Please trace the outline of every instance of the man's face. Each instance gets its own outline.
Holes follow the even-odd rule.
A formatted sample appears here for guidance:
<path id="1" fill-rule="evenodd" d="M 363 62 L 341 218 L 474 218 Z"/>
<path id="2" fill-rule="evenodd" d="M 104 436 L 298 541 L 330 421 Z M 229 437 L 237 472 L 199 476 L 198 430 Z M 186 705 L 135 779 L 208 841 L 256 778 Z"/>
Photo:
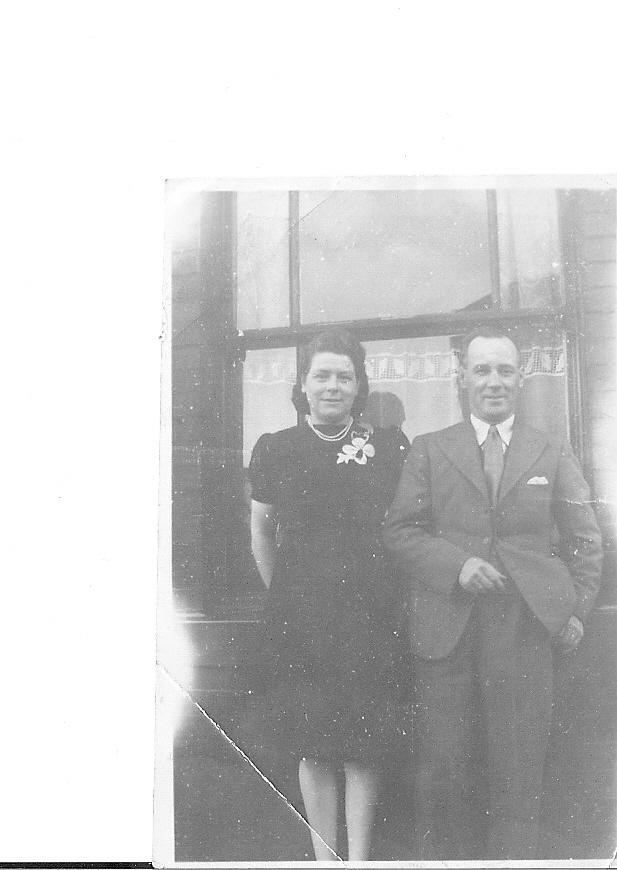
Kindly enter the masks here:
<path id="1" fill-rule="evenodd" d="M 470 344 L 468 348 L 466 364 L 460 371 L 460 385 L 468 394 L 470 411 L 477 417 L 491 425 L 502 422 L 514 413 L 519 392 L 522 382 L 522 376 L 516 346 L 507 338 L 477 337 Z"/>

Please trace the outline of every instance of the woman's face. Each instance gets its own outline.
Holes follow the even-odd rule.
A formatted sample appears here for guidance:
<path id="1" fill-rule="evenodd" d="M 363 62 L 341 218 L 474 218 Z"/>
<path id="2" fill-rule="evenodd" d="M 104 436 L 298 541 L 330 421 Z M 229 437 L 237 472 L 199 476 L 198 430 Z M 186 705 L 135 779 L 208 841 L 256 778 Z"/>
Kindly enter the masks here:
<path id="1" fill-rule="evenodd" d="M 328 352 L 321 352 L 313 356 L 310 368 L 302 384 L 309 405 L 312 422 L 317 424 L 342 423 L 347 421 L 351 413 L 351 408 L 358 393 L 359 385 L 351 359 L 347 356 Z"/>

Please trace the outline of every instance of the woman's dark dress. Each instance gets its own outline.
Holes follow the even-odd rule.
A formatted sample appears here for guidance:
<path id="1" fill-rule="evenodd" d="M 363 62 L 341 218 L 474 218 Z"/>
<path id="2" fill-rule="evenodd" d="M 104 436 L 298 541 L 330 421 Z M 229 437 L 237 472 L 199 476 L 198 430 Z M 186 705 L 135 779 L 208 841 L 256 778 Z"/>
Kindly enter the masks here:
<path id="1" fill-rule="evenodd" d="M 391 571 L 381 544 L 381 523 L 392 499 L 409 442 L 399 430 L 374 429 L 368 441 L 376 452 L 363 465 L 355 460 L 336 462 L 344 444 L 350 444 L 354 429 L 342 442 L 324 442 L 305 424 L 261 437 L 255 446 L 250 465 L 252 498 L 276 507 L 278 527 L 275 567 L 267 603 L 260 661 L 263 682 L 254 720 L 261 745 L 270 743 L 280 751 L 301 757 L 370 762 L 396 751 L 396 741 L 405 727 L 400 714 L 400 694 L 408 680 L 405 639 Z"/>

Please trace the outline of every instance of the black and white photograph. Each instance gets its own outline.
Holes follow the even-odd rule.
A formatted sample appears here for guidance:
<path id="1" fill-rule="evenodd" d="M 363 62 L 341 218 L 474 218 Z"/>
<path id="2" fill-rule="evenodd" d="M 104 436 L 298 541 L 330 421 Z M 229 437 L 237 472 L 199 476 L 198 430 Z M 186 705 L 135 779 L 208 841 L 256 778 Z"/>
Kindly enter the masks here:
<path id="1" fill-rule="evenodd" d="M 615 309 L 615 184 L 601 177 L 411 177 L 296 179 L 267 182 L 171 179 L 166 184 L 166 270 L 170 318 L 163 390 L 170 402 L 162 446 L 163 472 L 169 463 L 169 498 L 164 501 L 160 586 L 156 832 L 161 855 L 177 864 L 334 862 L 404 863 L 586 860 L 605 867 L 616 852 L 617 614 L 614 511 Z"/>
<path id="2" fill-rule="evenodd" d="M 617 867 L 617 527 L 616 159 L 613 8 L 606 0 L 578 4 L 373 0 L 264 0 L 30 1 L 3 5 L 0 237 L 2 241 L 2 547 L 0 868 L 135 870 L 151 868 L 397 868 Z"/>

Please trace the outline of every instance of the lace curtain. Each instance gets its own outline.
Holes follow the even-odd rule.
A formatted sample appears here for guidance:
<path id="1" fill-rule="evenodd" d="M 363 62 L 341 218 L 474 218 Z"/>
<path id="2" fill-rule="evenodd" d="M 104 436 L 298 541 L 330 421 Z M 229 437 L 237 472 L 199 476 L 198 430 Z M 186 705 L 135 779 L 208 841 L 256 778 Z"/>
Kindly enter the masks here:
<path id="1" fill-rule="evenodd" d="M 370 390 L 365 417 L 374 424 L 384 426 L 400 426 L 411 440 L 419 434 L 448 426 L 461 419 L 464 405 L 457 388 L 459 353 L 449 336 L 366 342 L 367 356 L 366 364 Z M 293 425 L 296 417 L 290 398 L 295 376 L 295 349 L 289 349 L 248 352 L 244 370 L 244 460 L 246 465 L 255 442 L 261 433 Z M 525 375 L 518 412 L 530 425 L 554 434 L 566 434 L 566 411 L 565 348 L 559 335 L 536 333 L 535 341 L 521 344 L 522 365 Z"/>

